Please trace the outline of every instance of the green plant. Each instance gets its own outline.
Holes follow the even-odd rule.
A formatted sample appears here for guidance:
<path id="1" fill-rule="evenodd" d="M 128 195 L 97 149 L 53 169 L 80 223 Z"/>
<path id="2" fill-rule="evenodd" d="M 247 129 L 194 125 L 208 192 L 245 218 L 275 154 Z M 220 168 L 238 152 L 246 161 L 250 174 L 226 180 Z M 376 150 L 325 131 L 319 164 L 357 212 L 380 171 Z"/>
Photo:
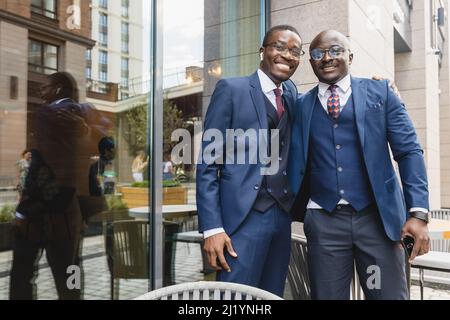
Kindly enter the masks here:
<path id="1" fill-rule="evenodd" d="M 175 180 L 164 180 L 163 182 L 163 186 L 164 188 L 177 187 L 181 186 L 181 184 L 179 181 Z M 149 181 L 144 181 L 142 182 L 136 182 L 131 185 L 131 187 L 142 188 L 149 188 Z"/>
<path id="2" fill-rule="evenodd" d="M 8 222 L 13 220 L 14 218 L 15 211 L 16 207 L 15 205 L 4 205 L 0 211 L 0 222 Z"/>
<path id="3" fill-rule="evenodd" d="M 145 104 L 133 108 L 124 112 L 124 116 L 127 124 L 127 128 L 124 133 L 124 137 L 129 145 L 129 149 L 130 155 L 134 156 L 138 150 L 146 150 L 147 142 L 147 133 L 148 119 L 147 110 L 148 106 Z M 184 122 L 182 113 L 173 102 L 167 99 L 164 99 L 162 108 L 163 114 L 163 150 L 164 154 L 169 154 L 176 142 L 171 142 L 171 135 L 174 130 L 185 127 L 186 126 Z"/>
<path id="4" fill-rule="evenodd" d="M 109 210 L 121 210 L 128 209 L 128 206 L 122 201 L 121 197 L 113 195 L 105 195 L 105 199 L 108 211 Z"/>
<path id="5" fill-rule="evenodd" d="M 163 187 L 168 188 L 173 187 L 177 187 L 181 186 L 181 183 L 179 181 L 175 180 L 163 180 Z"/>

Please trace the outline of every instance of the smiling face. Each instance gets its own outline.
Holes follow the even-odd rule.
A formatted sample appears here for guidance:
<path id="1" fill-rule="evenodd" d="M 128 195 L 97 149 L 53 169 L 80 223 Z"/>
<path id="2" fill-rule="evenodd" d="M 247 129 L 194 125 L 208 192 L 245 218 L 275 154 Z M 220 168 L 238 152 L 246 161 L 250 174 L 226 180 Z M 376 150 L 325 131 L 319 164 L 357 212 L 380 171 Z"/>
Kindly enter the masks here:
<path id="1" fill-rule="evenodd" d="M 294 57 L 289 51 L 285 53 L 279 52 L 274 46 L 275 44 L 281 47 L 287 47 L 288 49 L 301 50 L 301 39 L 297 34 L 289 30 L 274 31 L 260 50 L 260 52 L 263 56 L 260 68 L 276 85 L 280 85 L 284 81 L 288 80 L 296 70 L 299 64 L 299 58 Z"/>
<path id="2" fill-rule="evenodd" d="M 334 58 L 330 56 L 329 52 L 325 52 L 325 54 L 321 60 L 313 60 L 311 57 L 310 61 L 312 68 L 319 81 L 330 85 L 335 84 L 349 74 L 349 66 L 352 64 L 353 56 L 350 52 L 349 43 L 346 37 L 342 34 L 336 31 L 331 30 L 320 33 L 311 43 L 310 50 L 317 49 L 327 50 L 334 46 L 338 46 L 344 49 L 338 56 Z"/>

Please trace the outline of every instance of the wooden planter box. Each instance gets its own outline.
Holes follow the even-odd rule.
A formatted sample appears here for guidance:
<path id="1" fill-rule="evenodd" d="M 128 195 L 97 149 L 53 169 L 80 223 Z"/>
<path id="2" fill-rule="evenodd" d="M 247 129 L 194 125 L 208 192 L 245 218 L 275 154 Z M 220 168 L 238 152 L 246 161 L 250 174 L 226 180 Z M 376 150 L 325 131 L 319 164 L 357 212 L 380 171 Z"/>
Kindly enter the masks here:
<path id="1" fill-rule="evenodd" d="M 3 251 L 12 250 L 13 246 L 14 237 L 13 234 L 13 226 L 11 222 L 4 222 L 0 223 L 0 252 Z"/>
<path id="2" fill-rule="evenodd" d="M 122 196 L 122 200 L 127 206 L 131 208 L 136 207 L 149 206 L 149 199 L 148 194 L 149 190 L 146 188 L 122 187 L 121 190 Z M 187 204 L 187 187 L 173 187 L 163 188 L 163 205 L 176 205 Z"/>

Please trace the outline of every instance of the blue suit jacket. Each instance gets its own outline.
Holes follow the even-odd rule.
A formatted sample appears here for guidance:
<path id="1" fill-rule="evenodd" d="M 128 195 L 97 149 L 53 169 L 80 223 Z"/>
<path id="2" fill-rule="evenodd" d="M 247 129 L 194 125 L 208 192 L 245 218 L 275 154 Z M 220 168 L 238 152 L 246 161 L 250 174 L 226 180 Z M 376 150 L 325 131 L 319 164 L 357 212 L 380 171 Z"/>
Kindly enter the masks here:
<path id="1" fill-rule="evenodd" d="M 227 234 L 231 235 L 243 221 L 250 211 L 258 193 L 258 188 L 261 184 L 263 177 L 260 172 L 263 164 L 249 164 L 248 157 L 249 146 L 246 142 L 245 152 L 246 156 L 246 164 L 208 164 L 201 162 L 197 165 L 196 188 L 197 206 L 200 232 L 216 228 L 224 228 Z M 248 77 L 222 79 L 217 84 L 205 117 L 204 130 L 213 129 L 219 130 L 226 141 L 225 136 L 226 129 L 241 129 L 245 131 L 249 129 L 268 129 L 267 111 L 265 99 L 257 72 Z M 283 95 L 291 116 L 297 95 L 296 86 L 289 81 L 282 84 L 284 91 Z M 202 142 L 202 151 L 207 146 L 209 142 Z"/>
<path id="2" fill-rule="evenodd" d="M 352 78 L 351 83 L 355 107 L 356 123 L 363 156 L 371 185 L 387 236 L 393 240 L 399 240 L 402 228 L 407 218 L 407 210 L 414 207 L 429 208 L 427 176 L 423 156 L 423 152 L 419 144 L 415 130 L 403 104 L 390 88 L 387 81 L 377 81 L 366 79 Z M 318 86 L 297 99 L 297 105 L 295 109 L 289 164 L 289 177 L 291 186 L 294 192 L 298 193 L 296 204 L 293 209 L 294 218 L 302 221 L 309 196 L 308 189 L 309 181 L 307 167 L 311 119 L 318 92 Z M 401 188 L 393 167 L 389 151 L 389 146 L 399 167 L 402 184 Z"/>

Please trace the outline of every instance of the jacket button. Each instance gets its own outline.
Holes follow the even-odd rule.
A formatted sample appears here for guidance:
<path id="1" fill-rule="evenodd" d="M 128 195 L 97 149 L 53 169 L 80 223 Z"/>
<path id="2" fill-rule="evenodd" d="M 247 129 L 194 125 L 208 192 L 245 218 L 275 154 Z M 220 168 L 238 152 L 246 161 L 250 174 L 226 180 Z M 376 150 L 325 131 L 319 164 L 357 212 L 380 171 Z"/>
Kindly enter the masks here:
<path id="1" fill-rule="evenodd" d="M 272 189 L 270 188 L 267 189 L 268 193 L 272 193 Z"/>
<path id="2" fill-rule="evenodd" d="M 254 188 L 255 190 L 259 190 L 260 186 L 259 188 L 259 185 L 255 185 Z"/>
<path id="3" fill-rule="evenodd" d="M 339 150 L 343 147 L 340 145 L 336 145 L 336 149 Z"/>
<path id="4" fill-rule="evenodd" d="M 340 190 L 340 194 L 342 195 L 345 194 L 345 190 L 341 189 L 343 190 Z"/>
<path id="5" fill-rule="evenodd" d="M 286 196 L 288 194 L 288 190 L 286 189 L 284 189 L 283 192 Z"/>
<path id="6" fill-rule="evenodd" d="M 284 177 L 285 176 L 287 176 L 287 171 L 285 169 L 283 172 Z"/>
<path id="7" fill-rule="evenodd" d="M 340 126 L 337 124 L 335 124 L 333 125 L 334 129 L 336 129 Z"/>
<path id="8" fill-rule="evenodd" d="M 343 172 L 343 168 L 342 167 L 338 167 L 338 172 Z"/>

